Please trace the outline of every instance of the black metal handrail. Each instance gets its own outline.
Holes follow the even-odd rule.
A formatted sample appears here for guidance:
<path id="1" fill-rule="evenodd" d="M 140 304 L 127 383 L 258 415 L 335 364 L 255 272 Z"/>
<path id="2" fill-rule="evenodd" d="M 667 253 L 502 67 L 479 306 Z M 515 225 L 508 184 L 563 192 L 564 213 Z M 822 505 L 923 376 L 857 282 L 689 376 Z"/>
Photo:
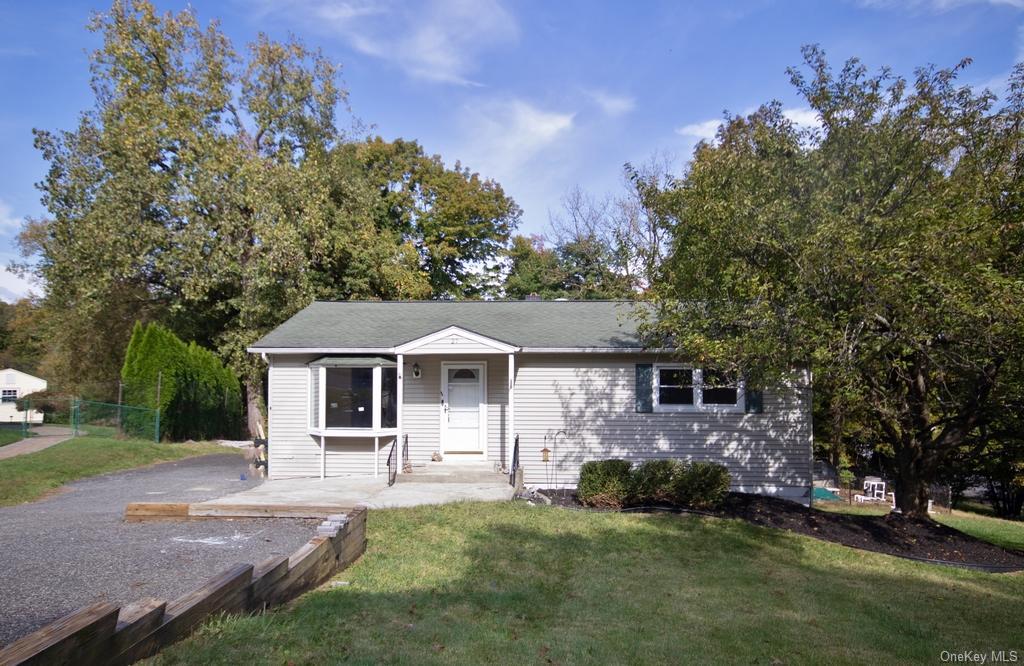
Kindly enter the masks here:
<path id="1" fill-rule="evenodd" d="M 398 469 L 398 440 L 396 438 L 391 448 L 391 450 L 387 459 L 388 475 L 388 487 L 392 486 L 396 481 Z"/>
<path id="2" fill-rule="evenodd" d="M 407 473 L 411 472 L 411 466 L 409 452 L 408 434 L 407 433 L 403 435 L 402 454 L 402 472 Z"/>
<path id="3" fill-rule="evenodd" d="M 514 438 L 514 442 L 511 466 L 510 465 L 509 481 L 510 485 L 515 486 L 516 484 L 516 476 L 520 465 L 519 458 L 519 436 L 517 433 Z"/>

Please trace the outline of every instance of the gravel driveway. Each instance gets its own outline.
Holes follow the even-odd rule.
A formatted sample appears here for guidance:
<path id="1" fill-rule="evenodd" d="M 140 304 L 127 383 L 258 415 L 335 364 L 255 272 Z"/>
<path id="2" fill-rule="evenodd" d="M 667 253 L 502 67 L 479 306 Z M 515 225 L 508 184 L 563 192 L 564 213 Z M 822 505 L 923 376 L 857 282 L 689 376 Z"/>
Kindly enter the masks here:
<path id="1" fill-rule="evenodd" d="M 0 645 L 5 644 L 91 602 L 105 600 L 122 604 L 147 596 L 170 600 L 193 589 L 233 563 L 256 563 L 275 555 L 288 555 L 314 535 L 316 521 L 277 519 L 181 521 L 127 524 L 121 520 L 126 503 L 137 501 L 198 502 L 258 485 L 258 481 L 239 481 L 247 466 L 240 455 L 216 454 L 80 480 L 46 500 L 0 509 Z"/>

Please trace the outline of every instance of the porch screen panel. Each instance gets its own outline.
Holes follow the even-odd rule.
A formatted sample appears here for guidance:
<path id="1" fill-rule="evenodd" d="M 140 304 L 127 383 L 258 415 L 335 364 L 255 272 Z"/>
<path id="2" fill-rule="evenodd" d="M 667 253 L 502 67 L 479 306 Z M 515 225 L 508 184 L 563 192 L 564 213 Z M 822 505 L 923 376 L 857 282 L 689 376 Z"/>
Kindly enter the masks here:
<path id="1" fill-rule="evenodd" d="M 371 428 L 373 419 L 372 413 L 373 405 L 373 368 L 326 368 L 325 405 L 325 428 Z"/>
<path id="2" fill-rule="evenodd" d="M 397 368 L 390 368 L 384 367 L 381 372 L 381 391 L 380 398 L 381 420 L 381 428 L 392 428 L 397 427 Z"/>

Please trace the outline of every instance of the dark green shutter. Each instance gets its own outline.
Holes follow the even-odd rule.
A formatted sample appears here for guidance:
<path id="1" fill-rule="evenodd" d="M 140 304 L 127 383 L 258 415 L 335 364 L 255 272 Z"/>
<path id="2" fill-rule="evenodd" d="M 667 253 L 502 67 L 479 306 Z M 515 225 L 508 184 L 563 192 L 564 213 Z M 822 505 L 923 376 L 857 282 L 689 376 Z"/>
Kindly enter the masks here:
<path id="1" fill-rule="evenodd" d="M 636 399 L 635 404 L 636 412 L 647 413 L 653 411 L 653 398 L 652 394 L 653 376 L 653 364 L 636 364 L 635 369 L 635 387 Z"/>
<path id="2" fill-rule="evenodd" d="M 763 413 L 763 392 L 759 390 L 746 390 L 744 394 L 745 398 L 745 412 L 748 413 L 758 414 Z"/>

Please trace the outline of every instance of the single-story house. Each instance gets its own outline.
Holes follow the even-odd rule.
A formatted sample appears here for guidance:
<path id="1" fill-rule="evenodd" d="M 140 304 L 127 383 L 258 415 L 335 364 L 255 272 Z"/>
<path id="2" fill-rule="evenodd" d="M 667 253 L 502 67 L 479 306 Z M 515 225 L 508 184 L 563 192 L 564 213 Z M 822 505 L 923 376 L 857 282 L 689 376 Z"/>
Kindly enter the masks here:
<path id="1" fill-rule="evenodd" d="M 43 423 L 43 413 L 37 410 L 19 411 L 17 403 L 18 399 L 35 392 L 46 390 L 47 386 L 46 380 L 12 368 L 8 368 L 0 371 L 0 423 L 21 423 L 27 421 L 34 424 Z"/>
<path id="2" fill-rule="evenodd" d="M 482 461 L 506 470 L 517 463 L 528 486 L 574 486 L 583 462 L 614 457 L 637 461 L 667 457 L 720 462 L 731 471 L 734 489 L 801 499 L 808 495 L 812 479 L 812 430 L 809 376 L 798 385 L 756 389 L 665 353 L 645 348 L 638 336 L 633 303 L 622 301 L 523 301 L 314 302 L 248 348 L 268 363 L 269 472 L 272 478 L 383 474 L 393 446 L 415 466 L 429 462 L 437 452 L 445 462 Z"/>

